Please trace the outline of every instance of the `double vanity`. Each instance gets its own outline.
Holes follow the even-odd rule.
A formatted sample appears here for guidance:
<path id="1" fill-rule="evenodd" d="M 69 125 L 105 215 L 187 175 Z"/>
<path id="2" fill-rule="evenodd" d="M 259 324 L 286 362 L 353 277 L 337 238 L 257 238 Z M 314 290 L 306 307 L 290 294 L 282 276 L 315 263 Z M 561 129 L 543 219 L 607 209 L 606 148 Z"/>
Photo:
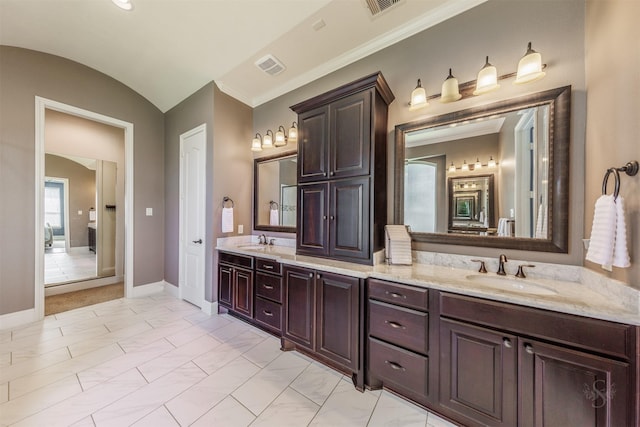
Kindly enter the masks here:
<path id="1" fill-rule="evenodd" d="M 387 107 L 394 97 L 382 75 L 377 73 L 290 107 L 298 114 L 299 134 L 298 152 L 255 159 L 254 230 L 296 233 L 296 240 L 263 238 L 259 243 L 246 236 L 218 241 L 218 307 L 280 337 L 282 351 L 298 350 L 350 376 L 357 390 L 385 388 L 464 426 L 571 426 L 622 427 L 640 425 L 640 292 L 579 267 L 513 261 L 508 250 L 568 252 L 568 179 L 571 90 L 568 86 L 395 126 L 394 223 L 410 225 L 414 250 L 427 242 L 502 248 L 507 254 L 493 259 L 413 251 L 413 266 L 393 266 L 382 263 L 387 206 Z M 282 209 L 277 225 L 269 214 L 276 206 Z"/>
<path id="2" fill-rule="evenodd" d="M 538 264 L 528 278 L 515 278 L 518 261 L 509 260 L 505 267 L 509 275 L 497 276 L 498 260 L 485 259 L 489 273 L 478 273 L 478 264 L 467 257 L 424 253 L 417 254 L 424 262 L 411 266 L 363 265 L 297 255 L 294 247 L 262 245 L 248 242 L 236 244 L 231 241 L 219 245 L 219 307 L 280 337 L 283 350 L 297 350 L 351 376 L 356 388 L 385 388 L 465 426 L 584 426 L 629 426 L 637 424 L 640 330 L 639 293 L 625 287 L 608 289 L 615 299 L 599 292 L 596 275 L 577 267 Z M 564 270 L 565 279 L 582 277 L 582 282 L 543 277 L 546 271 Z"/>

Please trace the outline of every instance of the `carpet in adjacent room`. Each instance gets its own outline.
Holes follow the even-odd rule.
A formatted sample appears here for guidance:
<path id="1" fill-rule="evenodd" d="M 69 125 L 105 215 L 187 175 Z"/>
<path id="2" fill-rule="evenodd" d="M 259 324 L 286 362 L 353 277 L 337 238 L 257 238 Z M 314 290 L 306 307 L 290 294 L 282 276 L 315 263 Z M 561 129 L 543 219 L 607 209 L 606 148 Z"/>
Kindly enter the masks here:
<path id="1" fill-rule="evenodd" d="M 103 302 L 124 297 L 124 282 L 104 286 L 45 297 L 45 315 L 50 315 L 78 308 Z"/>

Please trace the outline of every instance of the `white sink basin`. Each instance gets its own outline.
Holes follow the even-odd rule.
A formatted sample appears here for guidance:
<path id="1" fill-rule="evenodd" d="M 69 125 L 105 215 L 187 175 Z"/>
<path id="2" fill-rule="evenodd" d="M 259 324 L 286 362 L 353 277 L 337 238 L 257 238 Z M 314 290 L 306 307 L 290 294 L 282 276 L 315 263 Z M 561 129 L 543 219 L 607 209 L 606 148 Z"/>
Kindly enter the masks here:
<path id="1" fill-rule="evenodd" d="M 246 244 L 244 245 L 238 245 L 237 247 L 241 249 L 248 250 L 263 250 L 267 247 L 266 245 L 252 244 Z"/>
<path id="2" fill-rule="evenodd" d="M 466 278 L 471 281 L 478 284 L 495 289 L 500 290 L 537 295 L 557 295 L 556 291 L 544 285 L 525 279 L 514 278 L 501 276 L 478 274 L 474 274 L 472 275 L 467 275 Z"/>

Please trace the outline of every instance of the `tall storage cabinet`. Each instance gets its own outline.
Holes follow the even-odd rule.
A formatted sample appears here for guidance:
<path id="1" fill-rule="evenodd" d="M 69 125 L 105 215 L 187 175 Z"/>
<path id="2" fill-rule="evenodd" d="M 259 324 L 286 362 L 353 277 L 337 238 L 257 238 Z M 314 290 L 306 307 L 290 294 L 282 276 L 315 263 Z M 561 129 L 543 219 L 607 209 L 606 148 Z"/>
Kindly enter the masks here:
<path id="1" fill-rule="evenodd" d="M 298 152 L 298 195 L 297 250 L 299 254 L 326 257 L 367 264 L 373 264 L 373 254 L 384 247 L 384 227 L 386 219 L 387 110 L 394 97 L 382 75 L 378 72 L 290 107 L 298 114 L 299 135 Z"/>

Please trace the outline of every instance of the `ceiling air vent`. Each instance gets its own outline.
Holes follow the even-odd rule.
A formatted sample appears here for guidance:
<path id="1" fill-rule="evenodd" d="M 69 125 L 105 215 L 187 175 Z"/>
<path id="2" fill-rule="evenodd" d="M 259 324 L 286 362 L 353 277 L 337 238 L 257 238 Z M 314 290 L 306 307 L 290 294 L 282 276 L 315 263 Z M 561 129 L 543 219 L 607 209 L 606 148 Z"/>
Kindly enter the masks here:
<path id="1" fill-rule="evenodd" d="M 285 70 L 285 66 L 276 58 L 272 55 L 269 54 L 261 58 L 257 61 L 255 63 L 256 66 L 266 73 L 270 75 L 276 75 Z"/>
<path id="2" fill-rule="evenodd" d="M 365 0 L 366 4 L 372 15 L 375 16 L 389 8 L 402 1 L 403 0 Z"/>

